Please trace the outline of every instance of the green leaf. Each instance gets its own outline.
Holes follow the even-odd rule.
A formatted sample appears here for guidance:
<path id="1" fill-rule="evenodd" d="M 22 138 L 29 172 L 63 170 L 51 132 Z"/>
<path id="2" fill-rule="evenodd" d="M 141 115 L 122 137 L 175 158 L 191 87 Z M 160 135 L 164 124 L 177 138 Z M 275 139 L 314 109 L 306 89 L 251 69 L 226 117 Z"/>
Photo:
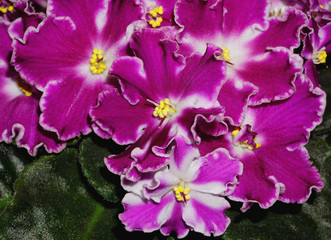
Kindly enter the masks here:
<path id="1" fill-rule="evenodd" d="M 19 176 L 27 164 L 28 165 L 32 160 L 32 157 L 27 153 L 25 149 L 18 149 L 15 145 L 2 143 L 0 145 L 0 213 L 4 207 L 11 201 L 13 197 L 14 191 L 13 187 L 16 180 Z"/>
<path id="2" fill-rule="evenodd" d="M 95 200 L 81 180 L 81 174 L 78 162 L 78 151 L 71 149 L 67 149 L 60 154 L 43 157 L 26 167 L 16 182 L 14 188 L 16 192 L 12 202 L 8 204 L 0 219 L 0 239 L 30 239 L 28 240 L 41 239 L 117 239 L 116 235 L 113 233 L 112 228 L 118 224 L 117 210 L 112 209 L 105 207 L 102 203 Z"/>
<path id="3" fill-rule="evenodd" d="M 82 142 L 80 146 L 79 162 L 81 163 L 83 173 L 86 178 L 91 185 L 104 199 L 108 201 L 113 202 L 119 201 L 119 198 L 116 193 L 122 191 L 120 185 L 120 178 L 116 175 L 112 174 L 106 167 L 104 162 L 104 158 L 112 154 L 117 154 L 122 151 L 123 147 L 116 145 L 113 141 L 109 140 L 104 140 L 94 135 L 90 135 L 89 137 L 85 138 Z"/>
<path id="4" fill-rule="evenodd" d="M 311 138 L 307 147 L 310 153 L 311 159 L 314 163 L 314 165 L 318 168 L 324 183 L 324 186 L 321 192 L 314 195 L 312 202 L 305 203 L 302 210 L 313 218 L 317 224 L 321 239 L 331 239 L 331 206 L 330 202 L 331 196 L 331 148 L 327 144 L 322 138 Z"/>

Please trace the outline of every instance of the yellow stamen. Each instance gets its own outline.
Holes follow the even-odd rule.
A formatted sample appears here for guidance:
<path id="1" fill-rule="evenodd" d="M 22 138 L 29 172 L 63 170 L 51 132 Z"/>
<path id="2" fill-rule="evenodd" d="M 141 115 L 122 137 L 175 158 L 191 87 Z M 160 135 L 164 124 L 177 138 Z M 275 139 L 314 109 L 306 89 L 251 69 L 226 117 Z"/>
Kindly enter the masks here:
<path id="1" fill-rule="evenodd" d="M 168 98 L 165 99 L 160 101 L 158 105 L 155 108 L 153 112 L 153 116 L 156 117 L 164 118 L 165 117 L 169 114 L 172 114 L 176 112 L 175 108 L 173 106 Z"/>
<path id="2" fill-rule="evenodd" d="M 2 13 L 6 13 L 7 11 L 7 9 L 2 7 L 0 7 L 0 12 Z"/>
<path id="3" fill-rule="evenodd" d="M 149 11 L 150 18 L 153 18 L 148 21 L 148 23 L 154 28 L 159 27 L 161 24 L 163 20 L 163 19 L 160 15 L 164 14 L 163 13 L 163 6 L 158 6 L 160 7 L 156 7 Z"/>
<path id="4" fill-rule="evenodd" d="M 14 10 L 14 6 L 10 6 L 6 9 L 10 12 L 12 12 Z"/>
<path id="5" fill-rule="evenodd" d="M 32 91 L 30 86 L 23 80 L 21 78 L 17 78 L 16 81 L 20 90 L 27 96 L 31 96 L 32 95 Z"/>
<path id="6" fill-rule="evenodd" d="M 320 63 L 325 63 L 326 61 L 327 54 L 325 50 L 321 52 L 318 54 L 318 59 Z"/>
<path id="7" fill-rule="evenodd" d="M 325 47 L 324 47 L 320 49 L 320 51 L 313 53 L 312 58 L 312 59 L 315 65 L 316 64 L 326 63 L 327 54 L 325 50 Z"/>
<path id="8" fill-rule="evenodd" d="M 239 133 L 240 129 L 238 128 L 232 131 L 233 138 L 234 137 Z"/>
<path id="9" fill-rule="evenodd" d="M 254 148 L 253 146 L 252 146 L 248 144 L 248 140 L 243 141 L 245 142 L 239 142 L 240 146 L 248 148 L 249 150 L 253 150 L 261 147 L 261 143 L 256 143 Z M 233 138 L 234 137 L 236 137 L 239 132 L 240 132 L 241 128 L 236 128 L 236 129 L 232 131 Z M 253 139 L 254 143 L 257 139 L 257 136 L 254 136 L 256 137 Z"/>
<path id="10" fill-rule="evenodd" d="M 230 52 L 229 49 L 228 49 L 225 47 L 220 48 L 224 51 L 223 52 L 222 57 L 227 61 L 231 61 L 231 57 L 229 56 Z"/>
<path id="11" fill-rule="evenodd" d="M 221 47 L 221 48 L 223 51 L 221 55 L 217 56 L 218 59 L 222 59 L 226 61 L 228 64 L 231 60 L 230 54 L 230 50 L 229 49 L 225 47 Z"/>
<path id="12" fill-rule="evenodd" d="M 178 202 L 179 201 L 183 201 L 185 202 L 191 198 L 190 193 L 189 195 L 190 188 L 188 187 L 185 188 L 180 185 L 178 187 L 174 187 L 175 196 Z"/>
<path id="13" fill-rule="evenodd" d="M 321 5 L 319 5 L 321 9 L 324 9 L 323 5 L 319 4 Z"/>
<path id="14" fill-rule="evenodd" d="M 96 49 L 93 49 L 91 57 L 89 61 L 91 65 L 90 70 L 93 74 L 100 74 L 104 72 L 104 70 L 108 67 L 104 64 L 104 60 L 103 51 L 99 49 L 94 48 Z"/>

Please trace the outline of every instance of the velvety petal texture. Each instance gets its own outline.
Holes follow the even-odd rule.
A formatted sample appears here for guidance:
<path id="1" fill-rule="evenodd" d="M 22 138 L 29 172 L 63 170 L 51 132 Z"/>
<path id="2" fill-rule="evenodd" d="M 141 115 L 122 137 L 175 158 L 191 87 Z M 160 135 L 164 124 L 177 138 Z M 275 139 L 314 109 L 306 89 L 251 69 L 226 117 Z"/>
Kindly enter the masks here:
<path id="1" fill-rule="evenodd" d="M 47 152 L 59 152 L 65 147 L 65 143 L 57 139 L 56 135 L 54 133 L 45 131 L 39 124 L 40 109 L 39 108 L 39 101 L 41 93 L 26 83 L 12 67 L 9 62 L 12 53 L 12 49 L 11 45 L 12 41 L 8 33 L 10 25 L 7 21 L 0 20 L 0 33 L 1 37 L 0 46 L 0 109 L 1 114 L 0 123 L 0 140 L 9 143 L 15 142 L 18 147 L 23 147 L 27 149 L 29 154 L 35 156 L 38 150 L 42 146 L 44 146 Z"/>
<path id="2" fill-rule="evenodd" d="M 169 235 L 174 230 L 179 238 L 185 237 L 190 230 L 200 232 L 207 236 L 217 236 L 222 234 L 230 223 L 230 219 L 225 216 L 225 210 L 230 207 L 229 203 L 222 197 L 229 194 L 228 190 L 237 183 L 237 176 L 242 173 L 242 166 L 240 162 L 232 158 L 226 150 L 222 149 L 217 150 L 205 157 L 201 158 L 199 152 L 195 146 L 187 142 L 184 137 L 178 136 L 174 141 L 174 145 L 171 150 L 169 166 L 155 173 L 154 178 L 148 183 L 148 178 L 144 178 L 144 185 L 138 183 L 131 183 L 129 188 L 125 187 L 139 194 L 128 193 L 123 200 L 123 204 L 125 209 L 124 213 L 120 214 L 120 218 L 125 225 L 127 230 L 131 231 L 137 229 L 149 232 L 160 228 L 161 232 L 165 235 Z"/>
<path id="3" fill-rule="evenodd" d="M 130 154 L 124 153 L 119 156 L 109 157 L 106 161 L 108 168 L 116 174 L 121 174 L 125 173 L 129 175 L 133 166 L 143 172 L 155 170 L 161 167 L 160 163 L 168 162 L 168 155 L 165 150 L 169 145 L 176 134 L 181 133 L 191 140 L 196 134 L 192 128 L 195 124 L 196 118 L 201 115 L 209 117 L 214 116 L 222 118 L 224 110 L 217 102 L 219 91 L 224 82 L 225 63 L 217 58 L 217 53 L 221 50 L 211 45 L 208 47 L 204 55 L 195 54 L 188 58 L 177 54 L 178 44 L 166 36 L 163 32 L 159 31 L 146 29 L 135 33 L 130 45 L 136 57 L 123 57 L 115 61 L 111 69 L 111 73 L 119 78 L 120 88 L 109 93 L 105 93 L 100 96 L 98 105 L 90 112 L 95 128 L 102 130 L 97 132 L 107 132 L 118 144 L 133 144 L 125 151 L 131 151 Z M 123 160 L 117 161 L 119 157 Z"/>
<path id="4" fill-rule="evenodd" d="M 303 146 L 307 143 L 310 132 L 315 126 L 321 122 L 321 118 L 325 107 L 325 93 L 316 87 L 314 89 L 308 78 L 301 74 L 295 83 L 296 91 L 289 99 L 269 104 L 253 107 L 248 107 L 244 121 L 240 128 L 234 128 L 226 135 L 216 138 L 205 138 L 198 147 L 202 154 L 218 147 L 223 147 L 229 150 L 231 156 L 237 157 L 244 165 L 244 169 L 243 173 L 239 178 L 239 184 L 230 198 L 234 200 L 244 202 L 243 210 L 250 206 L 249 202 L 258 202 L 262 208 L 269 208 L 277 199 L 286 202 L 296 202 L 301 203 L 307 200 L 310 194 L 312 189 L 320 191 L 323 185 L 321 178 L 316 168 L 311 166 L 308 153 Z"/>
<path id="5" fill-rule="evenodd" d="M 88 114 L 91 107 L 95 106 L 98 94 L 103 90 L 110 88 L 106 82 L 111 80 L 107 73 L 112 63 L 116 57 L 127 55 L 127 44 L 134 28 L 134 21 L 140 20 L 143 14 L 142 7 L 134 1 L 118 1 L 114 0 L 94 1 L 48 1 L 47 17 L 36 29 L 30 28 L 25 32 L 23 42 L 18 41 L 14 42 L 14 51 L 13 60 L 15 67 L 29 84 L 35 85 L 37 89 L 43 92 L 41 108 L 43 112 L 41 123 L 45 129 L 55 132 L 61 140 L 67 140 L 83 134 L 88 134 L 92 129 Z M 129 15 L 124 20 L 119 18 L 118 14 Z M 54 116 L 61 116 L 61 121 L 57 120 Z M 58 107 L 53 108 L 56 100 Z M 92 60 L 94 53 L 96 60 Z"/>
<path id="6" fill-rule="evenodd" d="M 267 14 L 267 1 L 256 1 L 245 3 L 236 0 L 228 1 L 218 1 L 180 0 L 175 9 L 178 24 L 182 27 L 178 37 L 183 46 L 179 52 L 185 55 L 189 55 L 192 50 L 200 52 L 204 52 L 206 48 L 206 43 L 211 43 L 223 49 L 220 58 L 225 60 L 227 64 L 226 80 L 232 79 L 241 80 L 253 84 L 258 91 L 255 95 L 251 97 L 249 104 L 256 105 L 281 99 L 285 99 L 291 95 L 294 91 L 293 82 L 295 80 L 296 74 L 302 72 L 302 59 L 293 54 L 292 50 L 300 45 L 300 31 L 307 23 L 307 19 L 305 15 L 299 11 L 292 9 L 287 10 L 284 19 L 276 18 L 269 18 Z M 278 32 L 284 32 L 286 39 L 281 36 Z M 241 11 L 242 7 L 246 11 Z"/>

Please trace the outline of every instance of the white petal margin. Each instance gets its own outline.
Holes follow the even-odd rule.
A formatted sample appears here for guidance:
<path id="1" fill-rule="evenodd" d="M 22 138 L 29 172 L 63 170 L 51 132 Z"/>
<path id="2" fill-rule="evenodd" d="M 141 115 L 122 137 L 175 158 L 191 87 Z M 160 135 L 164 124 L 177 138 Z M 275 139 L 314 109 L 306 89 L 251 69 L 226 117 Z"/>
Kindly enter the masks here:
<path id="1" fill-rule="evenodd" d="M 230 219 L 225 215 L 225 211 L 230 208 L 230 204 L 223 198 L 215 195 L 202 193 L 191 190 L 190 192 L 191 198 L 186 204 L 184 208 L 183 215 L 183 219 L 188 226 L 193 227 L 194 231 L 199 232 L 207 236 L 218 236 L 224 233 L 226 229 L 230 223 Z"/>
<path id="2" fill-rule="evenodd" d="M 173 196 L 169 195 L 164 197 L 160 203 L 156 203 L 152 201 L 145 200 L 137 195 L 132 193 L 127 193 L 124 197 L 122 201 L 125 211 L 118 216 L 123 223 L 127 231 L 141 230 L 145 232 L 151 232 L 159 229 L 170 217 L 174 207 L 175 202 Z"/>

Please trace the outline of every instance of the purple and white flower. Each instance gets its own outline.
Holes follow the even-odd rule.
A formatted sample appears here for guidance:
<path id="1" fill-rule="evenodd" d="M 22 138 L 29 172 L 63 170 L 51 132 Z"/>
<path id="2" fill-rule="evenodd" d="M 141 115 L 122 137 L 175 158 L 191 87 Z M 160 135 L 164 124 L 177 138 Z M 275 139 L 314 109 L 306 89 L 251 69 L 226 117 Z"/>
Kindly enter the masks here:
<path id="1" fill-rule="evenodd" d="M 25 33 L 23 44 L 19 41 L 14 42 L 14 50 L 13 61 L 16 69 L 29 84 L 35 85 L 38 90 L 43 92 L 40 105 L 42 112 L 40 122 L 44 129 L 55 132 L 61 140 L 67 140 L 80 135 L 80 133 L 87 134 L 92 130 L 88 112 L 96 103 L 98 94 L 103 90 L 112 88 L 106 83 L 110 81 L 108 71 L 113 61 L 120 56 L 127 55 L 127 44 L 134 27 L 133 22 L 142 18 L 143 13 L 140 5 L 134 1 L 105 0 L 101 1 L 92 0 L 74 1 L 50 1 L 47 6 L 47 18 L 41 23 L 37 29 L 28 29 Z"/>
<path id="2" fill-rule="evenodd" d="M 47 152 L 59 152 L 65 147 L 65 143 L 57 139 L 56 134 L 44 130 L 39 124 L 40 109 L 39 108 L 39 102 L 41 94 L 38 90 L 26 83 L 19 75 L 11 65 L 9 61 L 13 50 L 11 46 L 12 42 L 8 32 L 11 25 L 7 21 L 0 19 L 0 33 L 1 37 L 0 46 L 0 108 L 1 115 L 0 122 L 0 140 L 9 143 L 15 142 L 18 147 L 23 147 L 27 149 L 29 154 L 35 156 L 38 150 L 42 146 L 44 146 Z"/>
<path id="3" fill-rule="evenodd" d="M 254 202 L 259 203 L 262 208 L 268 208 L 277 200 L 289 203 L 297 202 L 301 203 L 307 200 L 310 195 L 312 189 L 320 191 L 323 185 L 322 181 L 316 168 L 311 166 L 308 152 L 303 146 L 308 142 L 310 131 L 321 122 L 325 106 L 325 94 L 320 88 L 314 88 L 307 77 L 300 75 L 295 82 L 296 91 L 290 98 L 272 103 L 248 107 L 245 114 L 245 118 L 240 127 L 234 127 L 228 126 L 230 131 L 226 134 L 218 137 L 211 137 L 205 136 L 198 147 L 202 155 L 210 152 L 214 149 L 221 147 L 225 148 L 229 151 L 231 156 L 238 158 L 244 164 L 244 169 L 243 173 L 239 178 L 239 184 L 230 198 L 233 200 L 244 202 L 242 210 L 246 210 Z"/>
<path id="4" fill-rule="evenodd" d="M 171 150 L 169 166 L 164 167 L 155 173 L 144 174 L 140 182 L 131 182 L 123 177 L 122 182 L 123 187 L 128 191 L 123 200 L 124 210 L 119 216 L 128 231 L 141 230 L 145 232 L 149 232 L 160 229 L 161 233 L 168 236 L 172 231 L 176 232 L 179 238 L 185 237 L 191 229 L 207 236 L 218 236 L 223 234 L 230 222 L 229 218 L 225 216 L 225 211 L 231 206 L 223 197 L 230 194 L 237 183 L 237 175 L 242 174 L 242 167 L 240 162 L 232 158 L 225 149 L 218 149 L 201 158 L 196 147 L 190 143 L 187 143 L 185 137 L 177 137 Z"/>
<path id="5" fill-rule="evenodd" d="M 124 152 L 116 156 L 111 156 L 105 160 L 107 166 L 115 174 L 125 174 L 128 178 L 138 180 L 140 176 L 139 172 L 153 171 L 167 164 L 168 156 L 166 149 L 177 134 L 183 135 L 190 141 L 198 141 L 198 137 L 194 129 L 199 118 L 211 121 L 216 118 L 222 119 L 224 110 L 217 102 L 219 91 L 224 82 L 225 64 L 218 56 L 220 49 L 209 44 L 204 55 L 195 54 L 187 59 L 177 53 L 178 44 L 169 38 L 161 31 L 146 29 L 134 34 L 130 46 L 136 57 L 123 57 L 113 63 L 111 73 L 120 79 L 120 90 L 105 91 L 100 97 L 98 106 L 93 109 L 90 114 L 95 125 L 95 131 L 102 137 L 112 137 L 115 142 L 122 145 L 131 144 Z"/>

